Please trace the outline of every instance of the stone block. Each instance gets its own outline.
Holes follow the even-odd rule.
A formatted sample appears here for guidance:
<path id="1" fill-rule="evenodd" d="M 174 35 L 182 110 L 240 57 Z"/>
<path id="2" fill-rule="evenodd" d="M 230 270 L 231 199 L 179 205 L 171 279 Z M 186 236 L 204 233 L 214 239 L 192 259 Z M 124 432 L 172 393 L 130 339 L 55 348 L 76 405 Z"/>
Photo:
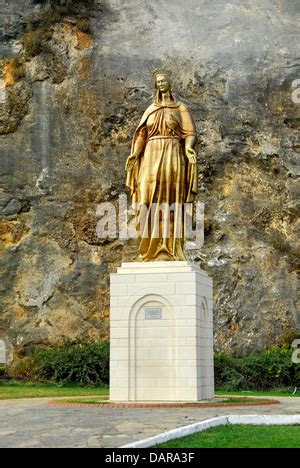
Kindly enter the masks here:
<path id="1" fill-rule="evenodd" d="M 110 399 L 116 401 L 195 401 L 212 396 L 213 390 L 211 379 L 213 372 L 213 361 L 209 359 L 213 351 L 213 342 L 211 330 L 211 314 L 208 309 L 208 304 L 212 305 L 212 284 L 208 275 L 195 265 L 185 262 L 152 262 L 150 263 L 124 263 L 118 270 L 117 274 L 112 274 L 111 289 L 111 336 Z"/>

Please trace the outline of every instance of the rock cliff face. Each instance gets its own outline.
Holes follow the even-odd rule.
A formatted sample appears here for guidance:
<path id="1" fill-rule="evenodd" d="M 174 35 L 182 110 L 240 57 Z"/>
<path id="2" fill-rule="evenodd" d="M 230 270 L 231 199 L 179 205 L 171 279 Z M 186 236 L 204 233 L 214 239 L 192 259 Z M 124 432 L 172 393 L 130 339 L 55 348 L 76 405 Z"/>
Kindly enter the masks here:
<path id="1" fill-rule="evenodd" d="M 109 321 L 109 275 L 123 261 L 137 260 L 137 241 L 100 240 L 96 233 L 98 203 L 111 200 L 117 207 L 119 194 L 126 192 L 124 164 L 129 153 L 131 137 L 142 113 L 152 99 L 153 89 L 152 69 L 162 66 L 170 67 L 175 75 L 177 97 L 189 106 L 197 125 L 199 136 L 199 200 L 205 203 L 205 243 L 201 251 L 192 252 L 192 256 L 214 279 L 215 303 L 215 349 L 241 354 L 279 343 L 299 324 L 299 297 L 297 293 L 299 266 L 299 163 L 300 81 L 299 19 L 300 9 L 298 0 L 190 0 L 158 1 L 134 0 L 81 1 L 72 10 L 72 1 L 52 1 L 52 14 L 45 13 L 44 8 L 50 8 L 47 1 L 0 1 L 0 51 L 2 55 L 0 82 L 0 132 L 1 156 L 0 223 L 1 261 L 0 338 L 5 339 L 12 357 L 38 344 L 59 342 L 63 337 L 75 338 L 107 336 Z"/>

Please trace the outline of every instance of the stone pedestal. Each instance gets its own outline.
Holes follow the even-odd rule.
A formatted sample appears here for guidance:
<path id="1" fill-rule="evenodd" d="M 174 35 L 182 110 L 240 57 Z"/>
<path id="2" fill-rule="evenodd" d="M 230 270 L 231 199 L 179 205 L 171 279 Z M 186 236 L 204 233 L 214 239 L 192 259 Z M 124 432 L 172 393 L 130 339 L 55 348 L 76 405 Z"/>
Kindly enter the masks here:
<path id="1" fill-rule="evenodd" d="M 196 401 L 214 397 L 213 360 L 213 318 L 212 279 L 197 266 L 188 262 L 174 262 L 123 263 L 116 273 L 111 275 L 110 343 L 111 348 L 110 365 L 110 399 L 114 401 Z"/>

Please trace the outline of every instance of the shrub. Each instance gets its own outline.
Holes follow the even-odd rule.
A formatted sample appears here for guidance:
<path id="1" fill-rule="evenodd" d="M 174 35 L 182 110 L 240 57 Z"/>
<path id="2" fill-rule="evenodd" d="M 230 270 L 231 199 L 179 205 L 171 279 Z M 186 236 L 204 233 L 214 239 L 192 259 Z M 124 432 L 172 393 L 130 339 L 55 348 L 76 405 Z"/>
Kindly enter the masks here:
<path id="1" fill-rule="evenodd" d="M 221 388 L 228 391 L 233 390 L 239 390 L 248 385 L 244 377 L 235 367 L 233 358 L 223 353 L 215 355 L 215 385 L 217 389 Z"/>
<path id="2" fill-rule="evenodd" d="M 42 10 L 32 12 L 28 15 L 26 23 L 26 32 L 32 32 L 38 29 L 44 32 L 51 30 L 51 28 L 56 22 L 60 21 L 61 17 L 58 13 L 54 12 L 47 8 L 40 9 Z"/>
<path id="3" fill-rule="evenodd" d="M 276 347 L 270 350 L 267 350 L 259 354 L 250 355 L 237 364 L 238 368 L 243 374 L 251 387 L 261 389 L 266 389 L 281 386 L 290 386 L 294 384 L 295 378 L 295 372 L 296 366 L 292 363 L 291 356 L 291 352 L 287 347 L 279 348 Z"/>
<path id="4" fill-rule="evenodd" d="M 277 231 L 273 231 L 270 239 L 271 240 L 271 244 L 273 247 L 275 249 L 282 253 L 286 253 L 290 251 L 290 245 L 285 235 Z"/>
<path id="5" fill-rule="evenodd" d="M 40 9 L 29 14 L 26 23 L 26 32 L 24 36 L 23 43 L 25 54 L 29 57 L 33 57 L 41 51 L 43 43 L 52 37 L 55 24 L 61 22 L 69 15 L 77 18 L 76 23 L 78 29 L 83 32 L 90 32 L 90 23 L 89 18 L 94 4 L 94 0 L 82 0 L 78 1 L 72 0 L 51 0 L 50 5 L 45 5 Z M 39 3 L 46 3 L 44 2 L 36 2 Z"/>
<path id="6" fill-rule="evenodd" d="M 6 379 L 7 377 L 7 373 L 6 368 L 5 366 L 1 366 L 0 364 L 0 380 L 2 379 Z"/>
<path id="7" fill-rule="evenodd" d="M 81 18 L 77 20 L 76 24 L 78 29 L 83 32 L 87 33 L 90 32 L 90 20 L 87 18 Z"/>
<path id="8" fill-rule="evenodd" d="M 33 370 L 34 362 L 32 354 L 31 356 L 27 356 L 22 358 L 15 362 L 10 366 L 8 371 L 9 377 L 14 379 L 27 381 L 34 377 L 32 375 Z"/>
<path id="9" fill-rule="evenodd" d="M 260 353 L 255 353 L 245 357 L 237 358 L 230 357 L 223 353 L 215 355 L 215 381 L 217 389 L 232 390 L 250 389 L 265 390 L 278 387 L 300 386 L 300 367 L 292 363 L 291 357 L 292 351 L 289 346 L 285 345 L 281 347 L 275 347 L 270 350 L 266 350 Z"/>
<path id="10" fill-rule="evenodd" d="M 25 33 L 23 40 L 23 44 L 26 56 L 33 57 L 38 54 L 41 50 L 41 46 L 42 42 L 44 39 L 44 32 L 42 29 L 38 28 L 38 29 Z"/>
<path id="11" fill-rule="evenodd" d="M 26 72 L 25 66 L 17 56 L 10 61 L 10 71 L 14 81 L 18 81 L 25 76 Z"/>
<path id="12" fill-rule="evenodd" d="M 76 8 L 82 6 L 90 6 L 94 4 L 94 0 L 50 0 L 51 7 L 55 9 L 55 8 L 62 7 L 66 9 L 72 10 L 72 8 Z"/>
<path id="13" fill-rule="evenodd" d="M 33 353 L 22 360 L 15 366 L 13 373 L 15 378 L 20 378 L 41 381 L 51 381 L 63 384 L 102 385 L 108 384 L 109 378 L 109 343 L 106 341 L 93 342 L 95 341 L 81 341 L 83 342 L 67 343 L 60 346 L 53 346 L 37 350 Z"/>

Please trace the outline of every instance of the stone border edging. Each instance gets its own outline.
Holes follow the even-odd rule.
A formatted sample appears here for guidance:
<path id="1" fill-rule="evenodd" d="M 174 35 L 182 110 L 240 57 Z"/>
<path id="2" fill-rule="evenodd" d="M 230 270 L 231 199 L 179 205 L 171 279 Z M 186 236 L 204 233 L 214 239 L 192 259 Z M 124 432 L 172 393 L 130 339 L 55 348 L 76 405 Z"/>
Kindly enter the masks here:
<path id="1" fill-rule="evenodd" d="M 204 431 L 208 429 L 222 425 L 238 424 L 261 425 L 281 425 L 300 424 L 300 414 L 298 415 L 237 415 L 239 416 L 231 415 L 212 418 L 201 422 L 186 426 L 184 426 L 159 434 L 155 436 L 119 447 L 120 448 L 149 448 L 159 444 L 163 443 L 189 435 Z"/>
<path id="2" fill-rule="evenodd" d="M 276 400 L 266 400 L 262 401 L 253 402 L 237 403 L 220 403 L 216 404 L 212 403 L 194 403 L 188 404 L 178 403 L 156 403 L 112 403 L 103 404 L 81 403 L 71 403 L 55 401 L 48 402 L 48 406 L 72 407 L 87 408 L 94 408 L 131 409 L 131 408 L 135 409 L 142 408 L 140 409 L 159 408 L 197 408 L 226 407 L 249 406 L 265 406 L 269 405 L 280 404 L 280 402 Z"/>

